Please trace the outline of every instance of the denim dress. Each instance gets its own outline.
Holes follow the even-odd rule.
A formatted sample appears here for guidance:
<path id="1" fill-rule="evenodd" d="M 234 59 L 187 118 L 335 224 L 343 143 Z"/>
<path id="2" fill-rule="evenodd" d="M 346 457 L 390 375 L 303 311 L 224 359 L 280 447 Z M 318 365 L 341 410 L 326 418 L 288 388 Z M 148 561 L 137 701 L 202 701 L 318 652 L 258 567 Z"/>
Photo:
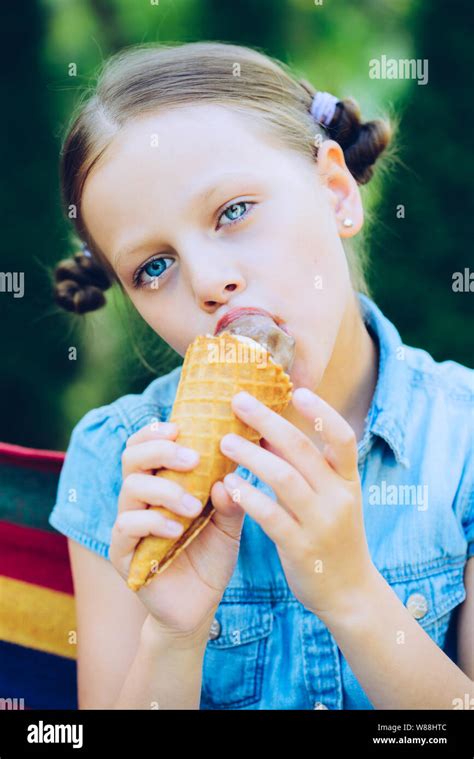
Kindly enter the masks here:
<path id="1" fill-rule="evenodd" d="M 473 421 L 473 371 L 453 361 L 436 362 L 426 351 L 404 345 L 396 329 L 370 298 L 358 293 L 363 320 L 379 347 L 378 380 L 358 448 L 358 466 L 362 487 L 365 530 L 372 561 L 404 605 L 437 645 L 456 663 L 456 635 L 458 608 L 466 596 L 463 578 L 466 561 L 474 554 Z M 204 656 L 200 709 L 374 709 L 326 626 L 294 596 L 287 583 L 275 545 L 252 518 L 245 515 L 237 565 L 215 614 Z M 117 516 L 117 502 L 121 486 L 121 456 L 128 437 L 149 422 L 169 420 L 182 366 L 151 382 L 141 394 L 130 394 L 88 412 L 73 429 L 58 487 L 57 499 L 48 521 L 54 528 L 108 560 L 112 528 Z M 245 467 L 238 466 L 236 473 L 276 500 L 274 491 Z"/>

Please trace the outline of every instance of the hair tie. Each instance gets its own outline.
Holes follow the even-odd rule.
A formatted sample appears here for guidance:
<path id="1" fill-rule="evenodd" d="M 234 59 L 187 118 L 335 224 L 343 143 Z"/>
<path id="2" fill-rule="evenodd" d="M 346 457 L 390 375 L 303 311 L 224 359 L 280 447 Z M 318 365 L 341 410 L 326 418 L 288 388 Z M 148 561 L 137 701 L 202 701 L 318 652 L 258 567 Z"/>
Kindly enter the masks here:
<path id="1" fill-rule="evenodd" d="M 92 258 L 92 254 L 88 248 L 87 245 L 87 243 L 83 242 L 81 246 L 82 248 L 83 255 L 88 256 L 86 257 Z"/>
<path id="2" fill-rule="evenodd" d="M 318 91 L 314 96 L 311 106 L 311 113 L 314 118 L 325 126 L 329 126 L 333 118 L 337 103 L 340 102 L 338 98 L 328 92 Z"/>

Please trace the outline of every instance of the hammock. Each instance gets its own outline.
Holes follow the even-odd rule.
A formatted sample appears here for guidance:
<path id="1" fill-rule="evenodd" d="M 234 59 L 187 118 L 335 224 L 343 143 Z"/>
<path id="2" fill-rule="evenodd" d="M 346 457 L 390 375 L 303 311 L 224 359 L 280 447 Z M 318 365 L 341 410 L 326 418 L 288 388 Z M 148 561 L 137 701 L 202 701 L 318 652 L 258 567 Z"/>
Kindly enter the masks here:
<path id="1" fill-rule="evenodd" d="M 73 583 L 66 537 L 53 529 L 47 521 L 55 502 L 57 482 L 65 456 L 63 452 L 39 450 L 0 442 L 0 709 L 77 709 L 76 664 L 76 621 Z"/>

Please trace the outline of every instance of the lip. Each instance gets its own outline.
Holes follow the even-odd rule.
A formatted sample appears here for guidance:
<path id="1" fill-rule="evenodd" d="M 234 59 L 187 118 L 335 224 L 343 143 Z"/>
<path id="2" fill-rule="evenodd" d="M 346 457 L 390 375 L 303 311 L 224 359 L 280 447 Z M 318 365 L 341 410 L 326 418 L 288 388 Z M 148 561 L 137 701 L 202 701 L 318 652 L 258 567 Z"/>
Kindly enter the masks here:
<path id="1" fill-rule="evenodd" d="M 282 330 L 288 334 L 290 334 L 289 330 L 284 325 L 284 320 L 277 315 L 274 315 L 264 309 L 257 307 L 248 306 L 250 307 L 244 307 L 234 308 L 225 313 L 218 322 L 214 332 L 214 336 L 223 329 L 228 326 L 231 322 L 244 315 L 251 315 L 253 314 L 266 316 L 272 319 Z"/>

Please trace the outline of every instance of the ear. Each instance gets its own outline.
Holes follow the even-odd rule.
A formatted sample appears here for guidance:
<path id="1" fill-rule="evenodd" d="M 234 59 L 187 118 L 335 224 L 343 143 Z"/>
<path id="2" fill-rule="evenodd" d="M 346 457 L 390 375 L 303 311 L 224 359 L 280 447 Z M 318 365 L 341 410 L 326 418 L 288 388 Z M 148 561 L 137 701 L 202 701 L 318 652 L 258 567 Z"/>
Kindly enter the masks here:
<path id="1" fill-rule="evenodd" d="M 335 140 L 327 140 L 322 142 L 318 149 L 317 168 L 322 186 L 328 196 L 329 201 L 333 209 L 338 230 L 340 237 L 346 238 L 354 236 L 361 229 L 364 219 L 363 208 L 358 185 L 347 167 L 341 146 Z M 344 228 L 343 223 L 345 218 L 350 218 L 353 222 L 353 226 Z"/>

